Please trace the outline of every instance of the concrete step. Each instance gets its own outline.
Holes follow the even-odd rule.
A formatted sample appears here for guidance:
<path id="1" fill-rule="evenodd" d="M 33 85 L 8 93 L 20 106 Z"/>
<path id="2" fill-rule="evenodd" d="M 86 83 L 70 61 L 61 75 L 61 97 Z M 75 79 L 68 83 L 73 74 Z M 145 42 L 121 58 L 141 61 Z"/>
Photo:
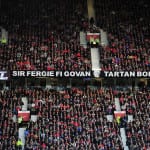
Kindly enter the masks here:
<path id="1" fill-rule="evenodd" d="M 80 34 L 80 45 L 84 47 L 85 48 L 87 48 L 86 33 L 81 31 Z"/>
<path id="2" fill-rule="evenodd" d="M 92 69 L 94 72 L 95 77 L 99 77 L 100 71 L 100 62 L 99 49 L 97 48 L 91 48 L 91 57 Z"/>
<path id="3" fill-rule="evenodd" d="M 128 122 L 132 122 L 133 120 L 133 115 L 128 115 Z"/>
<path id="4" fill-rule="evenodd" d="M 14 116 L 12 118 L 13 122 L 17 122 L 17 118 L 16 115 L 12 115 Z"/>
<path id="5" fill-rule="evenodd" d="M 19 128 L 19 137 L 21 140 L 23 144 L 23 150 L 24 148 L 25 142 L 25 138 L 24 131 L 27 129 L 25 128 Z"/>
<path id="6" fill-rule="evenodd" d="M 127 139 L 126 138 L 125 128 L 120 128 L 120 132 L 123 145 L 124 149 L 125 150 L 129 150 L 128 146 L 126 144 Z"/>
<path id="7" fill-rule="evenodd" d="M 115 98 L 115 101 L 116 111 L 121 111 L 120 103 L 119 98 Z"/>
<path id="8" fill-rule="evenodd" d="M 27 97 L 22 97 L 22 100 L 24 104 L 22 107 L 22 111 L 27 111 L 28 109 L 28 102 Z"/>
<path id="9" fill-rule="evenodd" d="M 107 121 L 112 122 L 113 122 L 113 115 L 108 115 L 106 116 L 107 120 Z"/>
<path id="10" fill-rule="evenodd" d="M 37 115 L 31 115 L 31 120 L 34 122 L 38 121 L 37 120 Z"/>
<path id="11" fill-rule="evenodd" d="M 107 46 L 108 45 L 108 41 L 107 32 L 102 29 L 100 30 L 101 36 L 101 45 L 103 46 Z"/>

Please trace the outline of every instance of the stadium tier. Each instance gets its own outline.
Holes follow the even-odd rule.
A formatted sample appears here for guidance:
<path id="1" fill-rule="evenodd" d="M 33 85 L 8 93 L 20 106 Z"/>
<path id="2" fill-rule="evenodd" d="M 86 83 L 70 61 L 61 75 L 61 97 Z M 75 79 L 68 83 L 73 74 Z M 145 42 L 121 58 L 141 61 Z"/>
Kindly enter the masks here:
<path id="1" fill-rule="evenodd" d="M 12 1 L 0 0 L 0 104 L 0 150 L 150 150 L 150 44 L 150 21 L 149 23 L 150 5 L 146 0 L 126 1 L 117 0 L 113 1 L 107 0 L 24 0 L 14 0 Z"/>

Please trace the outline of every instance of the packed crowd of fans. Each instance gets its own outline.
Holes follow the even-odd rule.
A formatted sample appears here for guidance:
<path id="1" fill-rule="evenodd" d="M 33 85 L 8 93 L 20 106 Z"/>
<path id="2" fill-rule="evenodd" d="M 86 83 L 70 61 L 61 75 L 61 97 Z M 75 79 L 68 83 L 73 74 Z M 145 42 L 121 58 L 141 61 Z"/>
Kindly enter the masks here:
<path id="1" fill-rule="evenodd" d="M 40 0 L 36 1 L 36 3 L 32 0 L 28 1 L 16 0 L 16 2 L 3 2 L 2 7 L 0 21 L 1 19 L 1 26 L 8 31 L 8 44 L 0 44 L 0 69 L 3 70 L 91 70 L 91 57 L 89 47 L 85 48 L 82 46 L 80 46 L 80 41 L 79 32 L 88 30 L 90 28 L 88 23 L 87 14 L 87 8 L 86 1 L 69 0 L 61 1 L 48 0 L 44 1 Z"/>
<path id="2" fill-rule="evenodd" d="M 28 95 L 30 104 L 35 104 L 34 109 L 38 114 L 38 118 L 37 122 L 29 122 L 27 130 L 26 141 L 26 148 L 40 147 L 50 149 L 100 149 L 104 148 L 104 147 L 108 149 L 112 148 L 117 149 L 121 149 L 121 140 L 119 137 L 119 129 L 115 122 L 108 122 L 106 116 L 108 114 L 112 114 L 115 109 L 112 92 L 108 90 L 109 91 L 104 91 L 100 89 L 96 90 L 86 89 L 83 90 L 75 88 L 62 91 L 31 91 L 30 95 Z"/>
<path id="3" fill-rule="evenodd" d="M 118 96 L 120 101 L 121 107 L 122 110 L 126 111 L 127 115 L 133 115 L 133 121 L 131 122 L 126 122 L 126 124 L 124 126 L 126 130 L 127 142 L 128 147 L 129 145 L 129 149 L 141 149 L 148 150 L 150 147 L 150 97 L 149 90 L 144 89 L 139 91 L 139 90 L 134 92 L 128 91 L 123 92 L 119 92 L 117 96 Z"/>
<path id="4" fill-rule="evenodd" d="M 18 139 L 18 123 L 13 121 L 13 116 L 16 115 L 17 115 L 18 110 L 21 110 L 22 103 L 21 100 L 21 92 L 17 91 L 10 90 L 6 91 L 5 90 L 1 90 L 0 93 L 0 149 L 6 149 L 15 150 L 16 148 L 16 143 Z"/>
<path id="5" fill-rule="evenodd" d="M 1 17 L 0 16 L 1 26 L 5 28 L 8 32 L 8 45 L 0 45 L 0 69 L 3 70 L 91 70 L 91 60 L 90 47 L 85 48 L 80 45 L 79 31 L 90 31 L 91 28 L 90 23 L 92 24 L 96 22 L 96 25 L 108 33 L 108 46 L 100 47 L 100 61 L 102 70 L 115 70 L 150 71 L 150 60 L 149 56 L 150 52 L 149 25 L 149 6 L 144 0 L 135 2 L 117 0 L 116 2 L 111 2 L 107 0 L 103 2 L 99 0 L 95 0 L 95 7 L 96 21 L 89 21 L 87 17 L 87 4 L 85 0 L 80 1 L 74 0 L 57 1 L 52 0 L 46 1 L 39 0 L 35 3 L 34 1 L 27 1 L 17 0 L 14 2 L 2 2 Z"/>
<path id="6" fill-rule="evenodd" d="M 3 149 L 11 148 L 13 149 L 17 148 L 16 143 L 18 139 L 19 123 L 14 121 L 13 118 L 21 108 L 22 104 L 21 97 L 27 97 L 28 101 L 28 108 L 33 114 L 37 114 L 37 121 L 30 120 L 23 125 L 26 127 L 25 134 L 25 149 L 27 150 L 43 148 L 44 149 L 101 149 L 108 149 L 121 150 L 123 149 L 120 134 L 120 127 L 124 127 L 126 131 L 127 141 L 127 145 L 131 148 L 135 149 L 137 148 L 147 150 L 150 148 L 150 116 L 149 112 L 150 108 L 149 99 L 149 91 L 144 91 L 140 90 L 134 91 L 120 91 L 116 90 L 99 88 L 95 89 L 88 88 L 84 89 L 74 88 L 62 90 L 60 91 L 44 89 L 23 89 L 21 88 L 13 90 L 7 90 L 1 91 L 0 97 L 1 101 L 0 106 L 0 119 L 0 148 Z M 119 98 L 122 110 L 125 110 L 127 115 L 133 115 L 133 122 L 126 120 L 126 123 L 120 126 L 115 119 L 112 122 L 107 119 L 106 115 L 114 115 L 115 107 L 114 100 L 115 96 Z"/>
<path id="7" fill-rule="evenodd" d="M 12 116 L 17 115 L 17 111 L 21 109 L 22 104 L 21 97 L 28 97 L 28 109 L 33 113 L 38 115 L 38 118 L 36 122 L 31 121 L 31 120 L 26 123 L 25 139 L 25 149 L 43 148 L 44 149 L 75 149 L 73 148 L 82 149 L 100 149 L 104 148 L 110 149 L 110 147 L 118 150 L 122 148 L 121 140 L 119 134 L 119 129 L 115 121 L 109 122 L 106 117 L 107 114 L 113 114 L 115 107 L 113 99 L 113 94 L 111 90 L 95 89 L 89 89 L 91 88 L 84 89 L 72 88 L 61 91 L 49 90 L 38 89 L 30 90 L 25 90 L 20 88 L 15 90 L 7 90 L 1 91 L 1 128 L 0 126 L 1 131 L 0 138 L 1 138 L 0 145 L 2 149 L 10 148 L 17 148 L 16 142 L 18 139 L 18 134 L 19 122 L 12 122 Z"/>
<path id="8" fill-rule="evenodd" d="M 103 70 L 132 71 L 150 71 L 150 58 L 149 56 L 150 52 L 150 37 L 149 39 L 150 32 L 150 28 L 149 15 L 150 11 L 148 3 L 144 0 L 130 1 L 131 0 L 124 1 L 118 0 L 114 2 L 115 1 L 104 0 L 106 1 L 96 0 L 95 1 L 95 6 L 96 20 L 97 26 L 106 31 L 108 35 L 108 45 L 103 47 L 104 48 L 100 48 L 100 53 L 101 69 Z"/>
<path id="9" fill-rule="evenodd" d="M 126 131 L 128 149 L 150 150 L 150 97 L 149 90 L 125 91 L 120 91 L 100 88 L 94 89 L 87 88 L 83 89 L 75 88 L 65 89 L 61 91 L 37 89 L 26 89 L 21 88 L 13 90 L 0 90 L 0 149 L 7 149 L 14 150 L 19 149 L 19 124 L 14 117 L 18 115 L 18 110 L 22 109 L 22 97 L 27 97 L 28 101 L 28 109 L 32 113 L 38 115 L 37 122 L 30 120 L 24 124 L 26 126 L 25 135 L 25 150 L 38 149 L 49 149 L 53 150 L 76 149 L 83 150 L 87 149 L 92 150 L 124 150 L 120 136 L 120 127 L 124 127 Z M 8 31 L 8 44 L 0 44 L 0 70 L 91 70 L 91 60 L 90 47 L 84 48 L 80 43 L 79 32 L 92 30 L 87 17 L 87 8 L 85 0 L 66 0 L 62 1 L 52 0 L 37 0 L 36 3 L 32 0 L 16 0 L 7 2 L 2 1 L 1 6 L 1 14 L 0 18 L 1 26 Z M 108 32 L 108 46 L 100 47 L 100 60 L 102 70 L 115 70 L 150 71 L 150 41 L 149 37 L 150 33 L 149 13 L 149 5 L 143 0 L 136 3 L 128 0 L 124 1 L 118 0 L 114 2 L 106 0 L 102 2 L 99 0 L 95 0 L 95 4 L 96 20 L 97 26 Z M 107 115 L 113 115 L 116 109 L 114 101 L 115 96 L 119 98 L 122 110 L 126 111 L 126 115 L 133 115 L 133 121 L 129 122 L 125 119 L 121 125 L 117 123 L 115 119 L 111 122 L 107 120 Z"/>

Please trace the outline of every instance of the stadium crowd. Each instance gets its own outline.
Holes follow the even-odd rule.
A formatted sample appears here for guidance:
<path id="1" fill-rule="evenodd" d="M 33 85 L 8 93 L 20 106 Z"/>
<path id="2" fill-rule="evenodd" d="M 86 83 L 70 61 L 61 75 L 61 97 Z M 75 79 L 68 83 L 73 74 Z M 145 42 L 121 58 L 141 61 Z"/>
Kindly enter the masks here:
<path id="1" fill-rule="evenodd" d="M 120 127 L 124 127 L 126 131 L 128 149 L 139 150 L 150 150 L 150 97 L 149 90 L 126 91 L 122 91 L 102 88 L 94 89 L 87 88 L 83 89 L 76 88 L 66 89 L 59 91 L 43 89 L 29 89 L 19 88 L 19 89 L 0 90 L 0 149 L 4 149 L 12 150 L 21 149 L 22 145 L 18 136 L 19 123 L 13 117 L 18 115 L 18 110 L 21 110 L 23 104 L 22 97 L 27 97 L 28 101 L 28 109 L 34 114 L 39 115 L 36 122 L 30 120 L 24 124 L 26 126 L 25 137 L 25 150 L 36 150 L 41 149 L 62 150 L 67 149 L 71 150 L 75 149 L 84 150 L 123 150 L 123 147 L 120 135 Z M 85 0 L 66 0 L 62 1 L 46 0 L 37 0 L 36 3 L 32 0 L 13 0 L 13 2 L 6 2 L 2 1 L 0 21 L 2 26 L 8 31 L 8 44 L 0 44 L 0 70 L 91 70 L 91 62 L 90 45 L 86 48 L 80 45 L 79 31 L 94 31 L 87 18 L 87 8 Z M 124 1 L 118 0 L 116 2 L 105 0 L 106 1 L 95 0 L 96 25 L 108 32 L 108 46 L 100 47 L 100 61 L 102 70 L 150 71 L 150 53 L 149 24 L 149 5 L 143 0 L 136 3 L 128 0 Z M 111 122 L 107 120 L 107 115 L 113 115 L 116 109 L 114 101 L 115 96 L 119 98 L 122 110 L 125 110 L 127 115 L 133 115 L 133 121 L 129 122 L 125 117 L 119 125 L 115 119 Z"/>
<path id="2" fill-rule="evenodd" d="M 18 110 L 21 110 L 21 106 L 23 105 L 21 99 L 21 92 L 12 90 L 1 90 L 0 93 L 0 148 L 1 150 L 6 149 L 15 150 L 17 148 L 16 145 L 17 140 L 19 140 L 18 137 L 18 123 L 14 121 L 13 120 L 13 116 L 16 115 L 17 115 Z"/>
<path id="3" fill-rule="evenodd" d="M 28 109 L 34 114 L 38 115 L 37 121 L 30 120 L 23 125 L 26 127 L 25 134 L 25 150 L 38 149 L 89 149 L 102 150 L 104 149 L 123 150 L 120 134 L 120 127 L 125 127 L 127 136 L 127 145 L 132 149 L 148 150 L 150 147 L 150 120 L 149 111 L 150 107 L 149 100 L 149 91 L 141 91 L 139 90 L 134 92 L 122 91 L 115 91 L 117 90 L 99 88 L 95 89 L 86 88 L 86 89 L 73 88 L 60 91 L 39 89 L 18 89 L 1 91 L 0 116 L 1 119 L 0 124 L 0 149 L 12 148 L 13 149 L 18 148 L 16 144 L 18 140 L 18 135 L 19 123 L 13 121 L 12 116 L 17 115 L 17 111 L 21 109 L 22 103 L 21 98 L 25 96 L 28 98 Z M 133 115 L 133 121 L 124 123 L 118 124 L 115 118 L 111 121 L 107 120 L 107 115 L 114 115 L 115 108 L 114 99 L 115 97 L 119 97 L 122 110 L 125 110 L 127 114 Z M 130 107 L 132 111 L 128 111 Z"/>
<path id="4" fill-rule="evenodd" d="M 131 122 L 126 122 L 125 126 L 127 137 L 127 145 L 128 145 L 130 149 L 142 149 L 146 150 L 150 148 L 150 97 L 149 90 L 144 89 L 144 90 L 132 92 L 130 91 L 123 92 L 119 92 L 118 95 L 120 102 L 122 110 L 127 111 L 125 112 L 129 115 L 133 115 L 133 121 Z"/>
<path id="5" fill-rule="evenodd" d="M 90 51 L 89 47 L 85 48 L 82 46 L 80 46 L 80 42 L 79 31 L 85 31 L 90 30 L 90 28 L 87 17 L 87 12 L 86 1 L 82 0 L 82 7 L 81 5 L 81 1 L 73 0 L 57 1 L 49 0 L 51 1 L 46 0 L 46 1 L 39 0 L 35 3 L 33 0 L 29 1 L 17 1 L 15 2 L 6 2 L 3 9 L 1 11 L 1 26 L 8 31 L 8 44 L 0 44 L 0 69 L 3 70 L 91 70 L 91 58 Z"/>
<path id="6" fill-rule="evenodd" d="M 113 95 L 111 90 L 105 90 L 101 89 L 93 90 L 89 88 L 83 90 L 76 88 L 64 90 L 63 91 L 47 90 L 40 89 L 28 90 L 21 89 L 11 90 L 1 92 L 1 98 L 3 102 L 1 105 L 1 123 L 1 148 L 5 149 L 6 147 L 17 148 L 16 142 L 18 139 L 18 133 L 19 123 L 12 121 L 12 116 L 17 114 L 18 108 L 21 108 L 22 104 L 21 99 L 22 96 L 26 96 L 28 99 L 28 109 L 33 113 L 38 115 L 38 118 L 36 122 L 31 121 L 27 122 L 26 126 L 27 126 L 25 133 L 26 141 L 25 145 L 25 149 L 41 149 L 39 148 L 48 149 L 103 149 L 104 147 L 108 149 L 112 148 L 117 150 L 122 149 L 121 140 L 119 136 L 119 128 L 115 121 L 111 122 L 107 121 L 106 114 L 113 114 L 115 107 L 113 99 Z"/>
<path id="7" fill-rule="evenodd" d="M 89 31 L 94 32 L 92 26 L 96 22 L 96 26 L 104 30 L 108 33 L 108 45 L 100 48 L 100 61 L 102 70 L 139 71 L 150 71 L 150 60 L 149 56 L 150 52 L 149 25 L 149 6 L 144 0 L 140 1 L 138 0 L 136 4 L 128 0 L 123 2 L 119 0 L 112 2 L 95 0 L 95 7 L 96 21 L 89 21 L 87 15 L 87 8 L 86 1 L 82 0 L 80 3 L 76 0 L 69 1 L 69 0 L 53 2 L 53 0 L 45 1 L 38 0 L 36 4 L 32 1 L 26 1 L 18 0 L 13 4 L 9 2 L 1 11 L 1 26 L 5 28 L 8 32 L 8 45 L 2 44 L 0 46 L 0 69 L 3 70 L 73 70 L 91 70 L 91 62 L 90 45 L 86 48 L 80 45 L 80 40 L 79 31 Z M 15 4 L 15 9 L 12 7 L 8 10 L 9 3 L 13 7 Z M 39 2 L 42 6 L 38 6 Z M 130 8 L 128 5 L 130 2 Z"/>
<path id="8" fill-rule="evenodd" d="M 149 58 L 150 50 L 150 40 L 149 36 L 150 34 L 149 9 L 150 11 L 147 1 L 143 0 L 139 0 L 130 2 L 132 1 L 129 0 L 125 1 L 118 0 L 114 2 L 114 1 L 109 2 L 111 1 L 105 0 L 106 1 L 95 0 L 95 6 L 96 20 L 97 26 L 106 31 L 108 35 L 108 45 L 104 45 L 106 46 L 100 48 L 100 58 L 101 68 L 102 70 L 121 71 L 150 71 L 150 56 Z"/>

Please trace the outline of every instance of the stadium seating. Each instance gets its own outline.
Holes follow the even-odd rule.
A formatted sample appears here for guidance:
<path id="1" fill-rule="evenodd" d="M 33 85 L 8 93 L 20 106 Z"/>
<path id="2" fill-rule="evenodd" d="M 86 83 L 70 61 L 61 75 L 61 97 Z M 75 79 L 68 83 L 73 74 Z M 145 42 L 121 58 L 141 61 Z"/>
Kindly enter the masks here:
<path id="1" fill-rule="evenodd" d="M 28 101 L 28 110 L 31 111 L 31 116 L 33 112 L 32 106 L 35 109 L 34 114 L 37 114 L 37 121 L 28 120 L 25 125 L 26 129 L 25 136 L 25 149 L 47 147 L 47 149 L 54 149 L 57 147 L 64 149 L 70 149 L 75 147 L 78 149 L 99 149 L 104 147 L 108 149 L 112 147 L 115 149 L 122 149 L 119 127 L 115 119 L 111 122 L 107 120 L 106 116 L 110 114 L 114 115 L 115 108 L 114 101 L 114 97 L 119 97 L 120 99 L 121 106 L 126 105 L 121 109 L 126 111 L 127 114 L 133 114 L 133 121 L 127 122 L 126 124 L 122 123 L 120 125 L 125 127 L 127 136 L 127 145 L 130 147 L 150 148 L 149 135 L 149 91 L 141 91 L 141 90 L 133 92 L 129 91 L 121 92 L 123 91 L 118 91 L 118 95 L 117 93 L 109 89 L 103 89 L 99 88 L 94 90 L 89 88 L 85 89 L 72 88 L 61 91 L 38 89 L 26 90 L 22 89 L 8 90 L 1 91 L 1 106 L 1 119 L 0 126 L 1 147 L 3 148 L 12 146 L 16 148 L 16 142 L 18 139 L 18 132 L 19 124 L 12 119 L 13 115 L 17 115 L 17 109 L 23 105 L 21 101 L 21 97 L 27 97 Z M 130 106 L 132 111 L 129 111 Z"/>
<path id="2" fill-rule="evenodd" d="M 102 70 L 121 71 L 148 71 L 150 70 L 149 53 L 149 45 L 150 43 L 148 35 L 149 33 L 149 21 L 148 17 L 149 11 L 147 2 L 145 0 L 141 1 L 138 0 L 136 3 L 129 1 L 130 0 L 124 1 L 118 0 L 114 2 L 113 1 L 111 2 L 106 0 L 102 2 L 101 0 L 95 0 L 95 9 L 97 25 L 99 27 L 107 32 L 109 44 L 101 49 L 100 57 L 101 63 L 101 68 Z"/>
<path id="3" fill-rule="evenodd" d="M 91 45 L 89 44 L 85 47 L 80 44 L 80 31 L 97 33 L 101 29 L 105 35 L 105 40 L 108 35 L 108 45 L 96 45 L 100 55 L 100 70 L 117 71 L 150 71 L 150 64 L 149 13 L 149 4 L 144 0 L 130 1 L 128 0 L 124 1 L 118 0 L 114 1 L 104 0 L 106 1 L 95 0 L 95 17 L 96 21 L 88 19 L 87 4 L 86 0 L 35 0 L 24 0 L 14 0 L 9 2 L 2 0 L 0 7 L 0 17 L 1 27 L 8 31 L 8 41 L 1 41 L 0 46 L 0 70 L 45 70 L 92 71 L 91 52 Z M 75 87 L 69 83 L 69 88 L 65 86 L 63 90 L 58 90 L 60 85 L 56 84 L 57 90 L 48 85 L 51 89 L 33 87 L 28 87 L 27 80 L 25 80 L 26 86 L 18 88 L 14 85 L 17 81 L 13 83 L 13 79 L 9 79 L 7 83 L 11 82 L 7 89 L 0 89 L 0 150 L 42 150 L 100 150 L 126 150 L 125 146 L 132 150 L 150 150 L 150 92 L 147 88 L 131 89 L 116 89 L 115 81 L 108 80 L 107 87 L 101 87 L 95 84 L 96 88 L 88 87 L 80 87 L 82 81 L 81 77 Z M 19 118 L 19 112 L 21 110 L 30 112 L 29 120 L 24 121 L 24 118 Z M 121 118 L 114 115 L 116 111 L 125 112 L 125 116 Z M 24 131 L 24 135 L 23 140 L 20 138 L 19 133 Z M 92 86 L 94 79 L 90 79 L 88 83 Z M 131 115 L 132 119 L 128 120 Z"/>
<path id="4" fill-rule="evenodd" d="M 53 3 L 53 0 L 49 1 L 44 1 L 38 0 L 38 2 L 30 1 L 21 1 L 16 4 L 15 9 L 11 6 L 9 11 L 5 10 L 2 11 L 1 19 L 3 26 L 8 32 L 8 45 L 2 44 L 0 46 L 0 61 L 0 70 L 91 70 L 91 66 L 90 53 L 89 47 L 85 48 L 82 46 L 80 46 L 80 42 L 79 31 L 86 31 L 89 27 L 88 28 L 87 12 L 86 3 L 82 0 L 83 4 L 81 8 L 81 4 L 76 1 L 71 1 L 67 0 L 63 1 L 57 1 L 57 3 Z M 38 4 L 41 4 L 41 7 L 39 8 Z"/>
<path id="5" fill-rule="evenodd" d="M 122 91 L 118 92 L 118 96 L 120 100 L 121 108 L 126 111 L 127 115 L 133 115 L 133 120 L 131 121 L 126 121 L 126 123 L 124 123 L 124 126 L 126 130 L 127 142 L 128 147 L 129 145 L 129 149 L 148 149 L 150 146 L 150 140 L 149 142 L 150 137 L 149 134 L 150 136 L 149 123 L 150 125 L 149 114 L 150 105 L 149 102 L 149 90 L 145 90 L 145 89 L 143 90 L 138 90 L 133 92 L 128 90 L 124 91 L 124 92 Z"/>

